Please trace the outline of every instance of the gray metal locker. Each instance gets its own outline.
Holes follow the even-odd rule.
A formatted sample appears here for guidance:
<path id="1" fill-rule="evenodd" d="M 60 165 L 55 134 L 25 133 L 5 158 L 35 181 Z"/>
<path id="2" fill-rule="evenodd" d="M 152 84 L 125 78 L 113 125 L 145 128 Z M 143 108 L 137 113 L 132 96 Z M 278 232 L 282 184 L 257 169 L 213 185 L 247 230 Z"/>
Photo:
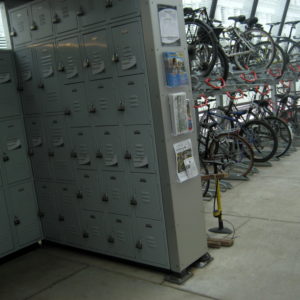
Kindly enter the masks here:
<path id="1" fill-rule="evenodd" d="M 20 108 L 21 104 L 19 96 L 17 92 L 16 81 L 13 58 L 11 53 L 7 51 L 2 51 L 0 54 L 0 92 L 1 96 L 0 101 L 0 118 L 5 117 L 18 116 L 21 112 Z"/>
<path id="2" fill-rule="evenodd" d="M 38 40 L 49 37 L 53 34 L 52 23 L 52 19 L 51 15 L 50 4 L 48 0 L 43 0 L 41 1 L 35 1 L 31 6 L 31 14 L 32 18 L 30 26 L 32 40 Z"/>
<path id="3" fill-rule="evenodd" d="M 24 246 L 28 244 L 32 243 L 42 238 L 39 215 L 36 199 L 33 183 L 31 182 L 26 183 L 15 186 L 9 188 L 9 198 L 8 205 L 11 206 L 11 210 L 13 214 L 11 217 L 11 224 L 14 226 L 19 246 Z"/>
<path id="4" fill-rule="evenodd" d="M 79 206 L 79 201 L 77 198 L 77 189 L 74 184 L 70 184 L 56 183 L 59 215 L 58 217 L 59 223 L 59 230 L 61 234 L 61 238 L 64 243 L 75 245 L 80 245 L 82 242 L 82 232 L 80 224 L 78 208 Z"/>
<path id="5" fill-rule="evenodd" d="M 10 16 L 10 22 L 11 26 L 10 31 L 10 35 L 12 38 L 14 45 L 15 46 L 16 46 L 30 42 L 31 42 L 30 20 L 31 17 L 30 14 L 29 6 L 22 6 L 16 9 L 10 10 L 9 14 Z"/>
<path id="6" fill-rule="evenodd" d="M 5 121 L 0 123 L 0 127 L 1 137 L 0 135 L 1 146 L 0 146 L 3 164 L 7 181 L 10 184 L 22 180 L 26 179 L 31 178 L 32 175 L 30 163 L 28 157 L 26 140 L 24 132 L 24 127 L 23 122 L 19 119 L 13 119 L 15 120 Z"/>
<path id="7" fill-rule="evenodd" d="M 28 153 L 30 157 L 31 161 L 32 168 L 35 179 L 51 179 L 53 175 L 52 172 L 48 157 L 48 147 L 43 129 L 43 125 L 39 117 L 34 117 L 30 118 L 25 118 L 25 126 L 27 135 L 28 147 Z"/>
<path id="8" fill-rule="evenodd" d="M 41 113 L 42 107 L 39 95 L 33 87 L 32 81 L 29 85 L 25 85 L 27 86 L 22 90 L 20 95 L 23 108 L 23 111 L 24 115 L 32 115 Z"/>
<path id="9" fill-rule="evenodd" d="M 86 98 L 85 87 L 83 83 L 78 83 L 76 84 L 72 84 L 66 85 L 62 87 L 63 91 L 62 92 L 63 98 L 65 102 L 65 113 L 67 122 L 69 126 L 79 127 L 80 126 L 88 126 L 90 122 L 89 121 L 88 107 L 86 102 Z"/>
<path id="10" fill-rule="evenodd" d="M 79 82 L 83 81 L 82 62 L 80 50 L 80 44 L 79 39 L 76 35 L 75 37 L 71 37 L 58 41 L 56 50 L 57 54 L 57 69 L 60 73 L 60 80 L 65 84 Z"/>
<path id="11" fill-rule="evenodd" d="M 78 15 L 78 19 L 81 26 L 84 27 L 95 24 L 100 23 L 98 24 L 103 23 L 106 21 L 107 17 L 107 11 L 105 1 L 101 0 L 79 0 L 79 2 L 81 9 L 81 14 Z"/>
<path id="12" fill-rule="evenodd" d="M 165 230 L 164 223 L 157 221 L 141 219 L 136 219 L 135 233 L 135 237 L 136 259 L 140 262 L 142 262 L 162 267 L 169 267 L 168 249 L 167 247 Z"/>
<path id="13" fill-rule="evenodd" d="M 113 66 L 112 61 L 112 51 L 110 48 L 111 43 L 109 39 L 110 37 L 106 29 L 101 30 L 97 31 L 83 35 L 83 41 L 84 57 L 83 64 L 88 74 L 88 78 L 91 80 L 106 78 L 112 77 Z"/>
<path id="14" fill-rule="evenodd" d="M 141 26 L 139 22 L 134 22 L 112 27 L 112 33 L 113 41 L 114 49 L 113 47 L 112 59 L 116 65 L 117 73 L 120 76 L 130 75 L 137 74 L 145 72 L 145 61 L 142 41 L 143 41 Z"/>
<path id="15" fill-rule="evenodd" d="M 37 70 L 39 78 L 38 80 L 39 94 L 41 98 L 44 113 L 53 113 L 62 112 L 64 109 L 63 97 L 62 99 L 58 77 L 57 64 L 55 58 L 55 47 L 53 41 L 49 41 L 43 44 L 39 43 L 35 48 L 37 63 Z"/>
<path id="16" fill-rule="evenodd" d="M 102 170 L 123 170 L 125 166 L 124 156 L 125 154 L 122 128 L 118 126 L 105 126 L 103 127 L 95 127 L 94 129 L 95 135 L 94 133 L 96 144 L 97 150 L 96 154 L 97 160 L 100 164 Z"/>
<path id="17" fill-rule="evenodd" d="M 4 255 L 13 250 L 14 246 L 12 236 L 8 214 L 8 211 L 6 205 L 3 191 L 0 188 L 0 257 L 4 256 Z"/>
<path id="18" fill-rule="evenodd" d="M 77 29 L 78 26 L 77 21 L 77 15 L 80 14 L 80 8 L 77 0 L 53 0 L 52 3 L 52 10 L 53 8 L 52 16 L 52 20 L 56 34 L 60 34 L 72 31 Z"/>
<path id="19" fill-rule="evenodd" d="M 104 211 L 104 205 L 102 201 L 102 191 L 103 187 L 99 175 L 97 171 L 81 170 L 77 170 L 77 185 L 78 187 L 77 196 L 79 200 L 81 209 L 93 211 Z"/>
<path id="20" fill-rule="evenodd" d="M 82 233 L 84 241 L 83 244 L 84 247 L 90 250 L 93 250 L 101 252 L 106 252 L 107 248 L 105 225 L 104 214 L 100 212 L 90 211 L 81 211 L 81 220 L 83 229 L 83 233 Z"/>
<path id="21" fill-rule="evenodd" d="M 55 184 L 51 182 L 35 182 L 37 196 L 38 200 L 39 212 L 42 224 L 44 236 L 47 240 L 56 241 L 60 241 L 59 221 L 58 216 L 59 218 L 59 213 L 56 201 L 56 197 Z"/>
<path id="22" fill-rule="evenodd" d="M 121 18 L 127 16 L 125 17 L 129 17 L 129 15 L 137 15 L 139 12 L 139 1 L 137 0 L 130 0 L 132 1 L 124 0 L 108 0 L 109 6 L 108 8 L 109 12 L 108 12 L 111 19 Z"/>
<path id="23" fill-rule="evenodd" d="M 128 217 L 111 214 L 107 219 L 108 226 L 107 237 L 106 236 L 108 250 L 109 252 L 122 257 L 126 257 L 133 258 L 135 253 L 134 248 L 134 243 L 132 234 L 133 230 L 132 225 L 132 220 Z"/>
<path id="24" fill-rule="evenodd" d="M 129 195 L 130 199 L 130 203 L 135 213 L 136 217 L 152 219 L 157 220 L 161 220 L 163 215 L 162 208 L 162 199 L 160 190 L 159 179 L 157 178 L 157 174 L 130 174 L 129 177 L 130 187 L 130 191 Z"/>
<path id="25" fill-rule="evenodd" d="M 132 75 L 134 76 L 120 78 L 115 82 L 118 87 L 119 94 L 118 97 L 118 102 L 122 104 L 124 108 L 122 116 L 122 121 L 126 124 L 150 124 L 152 117 L 150 111 L 150 107 L 148 90 L 148 86 L 144 75 Z"/>
<path id="26" fill-rule="evenodd" d="M 144 172 L 142 173 L 153 172 L 156 168 L 156 159 L 154 153 L 154 140 L 151 128 L 151 126 L 143 125 L 138 125 L 136 126 L 126 126 L 126 154 L 124 157 L 129 163 L 131 172 L 136 172 Z"/>
<path id="27" fill-rule="evenodd" d="M 96 157 L 94 146 L 94 139 L 91 128 L 70 128 L 71 141 L 72 145 L 70 156 L 75 160 L 76 160 L 76 164 L 77 168 L 82 169 L 95 169 L 96 167 L 95 161 Z"/>
<path id="28" fill-rule="evenodd" d="M 87 96 L 86 100 L 88 104 L 89 117 L 91 125 L 116 125 L 118 122 L 118 120 L 122 114 L 123 108 L 122 103 L 117 103 L 116 94 L 116 89 L 114 85 L 112 80 L 108 79 L 103 80 L 91 81 L 85 83 Z"/>
<path id="29" fill-rule="evenodd" d="M 130 215 L 130 199 L 129 201 L 127 182 L 126 174 L 122 172 L 102 172 L 103 180 L 103 190 L 102 201 L 106 206 L 106 211 L 120 215 Z"/>
<path id="30" fill-rule="evenodd" d="M 60 115 L 55 116 L 46 116 L 45 121 L 46 131 L 48 139 L 48 154 L 54 173 L 56 180 L 74 180 L 74 170 L 71 161 L 70 152 L 71 146 L 65 119 L 65 117 Z"/>

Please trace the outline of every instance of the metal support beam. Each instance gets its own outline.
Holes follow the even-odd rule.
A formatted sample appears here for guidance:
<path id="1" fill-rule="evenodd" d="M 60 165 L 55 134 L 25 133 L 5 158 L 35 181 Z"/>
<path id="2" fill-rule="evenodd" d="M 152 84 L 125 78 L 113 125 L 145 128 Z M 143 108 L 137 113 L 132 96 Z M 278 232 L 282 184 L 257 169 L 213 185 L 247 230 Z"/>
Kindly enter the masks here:
<path id="1" fill-rule="evenodd" d="M 209 18 L 212 19 L 214 18 L 216 10 L 218 0 L 212 0 L 212 2 L 209 14 Z"/>
<path id="2" fill-rule="evenodd" d="M 254 0 L 253 3 L 250 15 L 250 18 L 253 18 L 255 16 L 258 4 L 258 1 L 260 0 Z"/>
<path id="3" fill-rule="evenodd" d="M 286 0 L 286 2 L 282 17 L 280 26 L 278 32 L 278 34 L 276 35 L 281 36 L 284 25 L 284 23 L 286 19 L 287 14 L 290 2 L 290 0 Z"/>

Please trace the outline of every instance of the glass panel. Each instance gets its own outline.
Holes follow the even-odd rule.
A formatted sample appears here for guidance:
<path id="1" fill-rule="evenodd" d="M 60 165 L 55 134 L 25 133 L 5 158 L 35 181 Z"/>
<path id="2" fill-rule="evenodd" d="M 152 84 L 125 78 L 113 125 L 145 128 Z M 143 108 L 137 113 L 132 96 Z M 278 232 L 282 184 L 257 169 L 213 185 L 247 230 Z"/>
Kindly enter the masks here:
<path id="1" fill-rule="evenodd" d="M 287 14 L 286 21 L 296 21 L 300 20 L 300 0 L 291 0 Z M 292 39 L 295 35 L 298 39 L 300 36 L 300 24 L 297 24 L 295 30 L 292 31 Z M 289 36 L 291 26 L 289 26 L 285 25 L 282 32 L 282 35 Z"/>
<path id="2" fill-rule="evenodd" d="M 205 0 L 201 1 L 197 0 L 183 0 L 183 6 L 186 7 L 192 7 L 194 9 L 202 7 L 206 7 L 208 13 L 210 12 L 211 4 L 212 4 L 212 0 Z"/>

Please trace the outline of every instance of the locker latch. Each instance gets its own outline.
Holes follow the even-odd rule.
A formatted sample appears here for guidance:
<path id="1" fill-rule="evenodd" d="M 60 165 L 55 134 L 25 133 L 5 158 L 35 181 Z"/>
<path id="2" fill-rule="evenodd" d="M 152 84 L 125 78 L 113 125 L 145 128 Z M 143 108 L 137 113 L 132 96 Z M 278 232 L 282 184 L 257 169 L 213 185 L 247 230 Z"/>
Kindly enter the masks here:
<path id="1" fill-rule="evenodd" d="M 41 211 L 38 212 L 38 217 L 40 218 L 44 218 L 45 216 L 45 214 Z"/>
<path id="2" fill-rule="evenodd" d="M 132 157 L 129 151 L 127 150 L 125 153 L 124 158 L 128 160 L 130 160 Z"/>
<path id="3" fill-rule="evenodd" d="M 82 238 L 86 238 L 84 239 L 89 238 L 89 233 L 85 231 L 84 231 L 82 236 L 84 237 Z"/>
<path id="4" fill-rule="evenodd" d="M 89 113 L 96 113 L 96 107 L 93 105 L 91 105 L 89 111 Z"/>
<path id="5" fill-rule="evenodd" d="M 16 216 L 14 218 L 14 225 L 18 226 L 18 225 L 22 224 L 21 223 L 20 219 Z"/>
<path id="6" fill-rule="evenodd" d="M 67 108 L 64 110 L 64 115 L 69 116 L 71 115 L 71 110 Z"/>
<path id="7" fill-rule="evenodd" d="M 57 69 L 59 72 L 64 72 L 65 69 L 63 64 L 61 63 L 59 63 Z"/>
<path id="8" fill-rule="evenodd" d="M 52 19 L 52 23 L 55 24 L 59 23 L 60 21 L 60 20 L 57 14 L 54 14 Z"/>
<path id="9" fill-rule="evenodd" d="M 120 102 L 119 106 L 118 107 L 118 111 L 124 112 L 125 110 L 125 104 L 124 106 L 123 102 Z"/>
<path id="10" fill-rule="evenodd" d="M 35 22 L 34 21 L 30 27 L 30 30 L 33 31 L 38 29 L 38 28 Z"/>
<path id="11" fill-rule="evenodd" d="M 76 13 L 77 16 L 83 16 L 84 15 L 84 11 L 82 7 L 80 6 L 77 12 Z"/>
<path id="12" fill-rule="evenodd" d="M 64 216 L 60 215 L 59 216 L 58 218 L 59 222 L 63 222 L 65 220 Z"/>
<path id="13" fill-rule="evenodd" d="M 103 157 L 103 155 L 101 151 L 99 149 L 96 153 L 96 158 L 102 159 Z"/>
<path id="14" fill-rule="evenodd" d="M 83 193 L 80 191 L 78 191 L 76 195 L 77 199 L 82 199 L 83 197 Z"/>
<path id="15" fill-rule="evenodd" d="M 38 84 L 38 88 L 43 89 L 45 88 L 43 87 L 45 87 L 43 82 L 41 82 Z"/>
<path id="16" fill-rule="evenodd" d="M 136 248 L 141 250 L 143 247 L 142 241 L 140 239 L 136 244 Z"/>
<path id="17" fill-rule="evenodd" d="M 17 36 L 17 34 L 15 30 L 14 29 L 10 32 L 10 36 L 13 37 Z"/>
<path id="18" fill-rule="evenodd" d="M 104 202 L 108 202 L 109 200 L 107 193 L 105 193 L 102 198 L 103 203 Z"/>
<path id="19" fill-rule="evenodd" d="M 133 206 L 137 206 L 138 202 L 137 201 L 133 196 L 130 202 L 131 205 Z"/>
<path id="20" fill-rule="evenodd" d="M 73 158 L 77 158 L 77 153 L 73 150 L 72 152 L 71 150 L 70 157 Z"/>
<path id="21" fill-rule="evenodd" d="M 9 156 L 5 153 L 3 153 L 3 162 L 5 162 L 9 161 Z"/>
<path id="22" fill-rule="evenodd" d="M 112 238 L 114 237 L 110 235 L 107 240 L 110 244 L 111 242 L 111 244 L 115 242 L 114 238 Z"/>
<path id="23" fill-rule="evenodd" d="M 106 8 L 109 8 L 113 6 L 112 0 L 106 0 Z"/>
<path id="24" fill-rule="evenodd" d="M 90 67 L 90 63 L 88 58 L 86 58 L 83 63 L 83 67 L 86 68 Z"/>
<path id="25" fill-rule="evenodd" d="M 34 155 L 34 151 L 31 149 L 29 149 L 28 152 L 28 156 L 30 157 Z"/>
<path id="26" fill-rule="evenodd" d="M 54 151 L 48 151 L 48 156 L 50 157 L 54 157 Z"/>
<path id="27" fill-rule="evenodd" d="M 112 61 L 115 62 L 119 62 L 119 58 L 117 53 L 114 53 L 112 57 Z"/>

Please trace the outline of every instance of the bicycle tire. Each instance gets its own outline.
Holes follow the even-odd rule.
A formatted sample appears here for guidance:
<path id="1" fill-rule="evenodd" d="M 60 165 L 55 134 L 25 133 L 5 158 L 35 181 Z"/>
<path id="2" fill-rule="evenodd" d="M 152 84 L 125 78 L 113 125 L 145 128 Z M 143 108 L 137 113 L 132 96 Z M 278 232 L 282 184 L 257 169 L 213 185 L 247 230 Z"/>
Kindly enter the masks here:
<path id="1" fill-rule="evenodd" d="M 251 120 L 242 125 L 240 135 L 246 139 L 253 148 L 254 156 L 254 162 L 265 162 L 269 160 L 276 154 L 278 146 L 278 140 L 276 134 L 272 128 L 269 124 L 261 120 Z"/>
<path id="2" fill-rule="evenodd" d="M 214 30 L 200 20 L 196 20 L 192 18 L 186 18 L 185 21 L 185 27 L 186 39 L 188 46 L 189 58 L 191 75 L 199 76 L 204 77 L 208 76 L 213 68 L 217 58 L 217 46 L 218 44 L 217 39 L 213 31 Z"/>
<path id="3" fill-rule="evenodd" d="M 260 29 L 253 28 L 249 29 L 242 33 L 243 38 L 244 38 L 254 46 L 255 52 L 243 55 L 234 55 L 234 61 L 237 67 L 242 70 L 255 69 L 255 70 L 268 68 L 271 64 L 274 58 L 275 54 L 275 49 L 274 42 L 270 34 Z M 242 52 L 247 50 L 241 41 L 237 41 L 234 47 L 234 53 Z"/>
<path id="4" fill-rule="evenodd" d="M 279 73 L 279 75 L 273 77 L 277 78 L 275 79 L 280 79 L 283 75 L 287 68 L 289 61 L 288 56 L 285 52 L 279 45 L 275 43 L 274 45 L 275 47 L 275 55 L 273 60 L 270 66 L 269 66 L 271 73 L 274 69 L 276 71 L 272 73 Z M 277 69 L 281 70 L 279 71 L 281 72 L 277 72 Z"/>
<path id="5" fill-rule="evenodd" d="M 209 75 L 209 76 L 213 82 L 215 78 L 216 80 L 220 80 L 218 79 L 222 78 L 226 81 L 228 77 L 229 73 L 229 63 L 226 55 L 221 46 L 218 46 L 217 57 L 216 61 Z"/>
<path id="6" fill-rule="evenodd" d="M 274 130 L 277 136 L 278 142 L 278 146 L 277 151 L 275 155 L 278 159 L 279 158 L 285 154 L 289 149 L 292 143 L 292 137 L 289 126 L 281 119 L 277 117 L 273 116 L 268 116 L 263 119 L 270 125 Z"/>
<path id="7" fill-rule="evenodd" d="M 224 164 L 222 168 L 224 171 L 230 175 L 247 176 L 251 171 L 253 167 L 254 159 L 254 155 L 253 150 L 249 143 L 242 137 L 237 134 L 233 133 L 222 133 L 214 137 L 214 138 L 210 144 L 208 152 L 208 158 L 211 160 L 215 160 L 223 162 Z"/>

